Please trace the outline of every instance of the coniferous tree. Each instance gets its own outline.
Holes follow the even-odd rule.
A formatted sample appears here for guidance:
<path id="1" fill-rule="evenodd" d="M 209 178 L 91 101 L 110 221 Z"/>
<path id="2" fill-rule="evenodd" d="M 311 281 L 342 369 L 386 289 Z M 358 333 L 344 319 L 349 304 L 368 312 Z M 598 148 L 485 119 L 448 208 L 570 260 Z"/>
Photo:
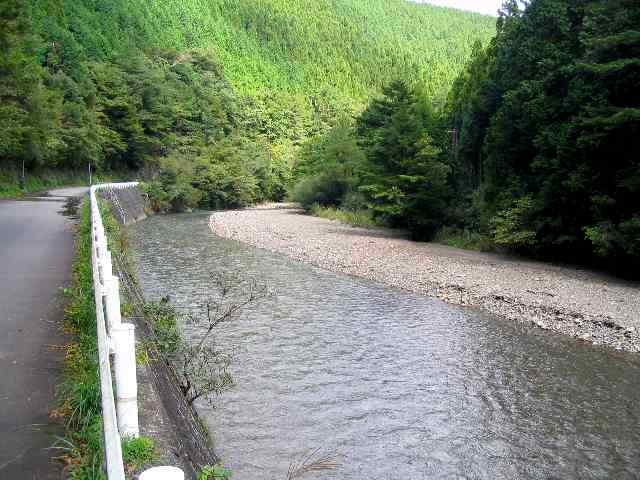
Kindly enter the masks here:
<path id="1" fill-rule="evenodd" d="M 369 198 L 369 205 L 378 216 L 391 224 L 407 226 L 417 238 L 429 238 L 434 235 L 444 220 L 448 195 L 447 177 L 451 167 L 440 160 L 441 150 L 435 145 L 429 131 L 435 126 L 435 115 L 427 101 L 402 81 L 396 81 L 383 89 L 383 97 L 373 101 L 357 120 L 357 133 L 368 160 L 360 189 Z"/>
<path id="2" fill-rule="evenodd" d="M 506 245 L 569 260 L 592 261 L 597 255 L 630 270 L 639 261 L 638 140 L 638 94 L 640 55 L 639 39 L 640 7 L 637 2 L 622 0 L 608 1 L 533 0 L 524 11 L 515 9 L 512 1 L 498 22 L 498 34 L 482 55 L 476 54 L 466 70 L 454 84 L 448 106 L 451 125 L 460 130 L 460 163 L 473 171 L 473 164 L 480 165 L 478 206 L 485 230 Z"/>

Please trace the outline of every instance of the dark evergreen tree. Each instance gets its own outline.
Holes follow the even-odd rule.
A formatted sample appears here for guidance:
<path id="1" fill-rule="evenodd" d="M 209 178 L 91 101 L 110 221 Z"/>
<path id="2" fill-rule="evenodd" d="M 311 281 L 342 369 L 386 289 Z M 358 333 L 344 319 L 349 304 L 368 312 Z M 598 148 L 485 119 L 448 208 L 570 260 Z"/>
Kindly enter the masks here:
<path id="1" fill-rule="evenodd" d="M 356 122 L 359 141 L 367 156 L 366 172 L 362 174 L 361 191 L 366 194 L 370 207 L 378 217 L 393 225 L 407 226 L 416 238 L 429 239 L 435 234 L 444 221 L 449 193 L 447 178 L 451 167 L 441 160 L 441 150 L 436 146 L 430 133 L 436 125 L 435 115 L 426 98 L 410 88 L 403 81 L 396 81 L 383 89 L 383 97 L 373 100 Z"/>
<path id="2" fill-rule="evenodd" d="M 476 52 L 466 71 L 457 80 L 451 93 L 448 108 L 451 125 L 460 131 L 459 164 L 474 177 L 480 195 L 479 210 L 484 230 L 504 245 L 572 261 L 594 261 L 597 255 L 626 268 L 638 264 L 638 214 L 640 201 L 638 194 L 638 107 L 640 103 L 638 95 L 640 55 L 639 43 L 640 5 L 630 0 L 601 1 L 533 0 L 523 12 L 510 2 L 499 20 L 497 36 L 482 54 Z"/>

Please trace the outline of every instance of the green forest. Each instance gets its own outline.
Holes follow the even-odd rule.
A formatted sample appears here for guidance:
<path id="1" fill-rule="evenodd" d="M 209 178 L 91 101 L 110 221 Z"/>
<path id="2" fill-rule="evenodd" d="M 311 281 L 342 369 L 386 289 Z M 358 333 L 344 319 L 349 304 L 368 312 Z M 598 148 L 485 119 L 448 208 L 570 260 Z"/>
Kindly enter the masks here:
<path id="1" fill-rule="evenodd" d="M 359 111 L 370 96 L 398 76 L 428 85 L 444 101 L 450 84 L 468 60 L 474 39 L 490 40 L 494 22 L 487 17 L 396 0 L 327 0 L 315 2 L 312 13 L 306 1 L 263 0 L 251 3 L 226 0 L 101 1 L 91 0 L 6 0 L 0 8 L 2 55 L 0 67 L 2 137 L 0 141 L 0 161 L 4 172 L 34 172 L 44 169 L 86 171 L 91 163 L 95 172 L 139 170 L 143 176 L 160 175 L 156 190 L 159 208 L 178 210 L 192 203 L 210 207 L 239 206 L 266 198 L 282 198 L 288 188 L 295 152 L 306 139 L 326 132 L 341 117 Z"/>
<path id="2" fill-rule="evenodd" d="M 0 193 L 13 191 L 24 170 L 26 179 L 58 172 L 84 173 L 90 164 L 95 172 L 145 180 L 155 210 L 178 211 L 194 208 L 236 208 L 264 200 L 294 199 L 313 212 L 330 211 L 371 223 L 407 229 L 415 239 L 440 241 L 469 248 L 508 251 L 535 257 L 605 267 L 635 276 L 640 263 L 640 6 L 635 0 L 506 0 L 498 18 L 399 0 L 319 0 L 312 5 L 302 0 L 183 0 L 5 0 L 0 7 Z"/>
<path id="3" fill-rule="evenodd" d="M 453 83 L 444 106 L 422 85 L 401 78 L 389 84 L 353 120 L 337 125 L 327 135 L 310 140 L 303 148 L 293 173 L 297 181 L 293 196 L 309 209 L 327 208 L 353 212 L 355 217 L 409 230 L 416 239 L 440 241 L 469 248 L 508 251 L 544 259 L 597 266 L 635 277 L 640 266 L 640 17 L 640 4 L 634 1 L 533 0 L 525 2 L 505 1 L 496 25 L 496 36 L 487 44 L 475 43 L 470 60 Z"/>

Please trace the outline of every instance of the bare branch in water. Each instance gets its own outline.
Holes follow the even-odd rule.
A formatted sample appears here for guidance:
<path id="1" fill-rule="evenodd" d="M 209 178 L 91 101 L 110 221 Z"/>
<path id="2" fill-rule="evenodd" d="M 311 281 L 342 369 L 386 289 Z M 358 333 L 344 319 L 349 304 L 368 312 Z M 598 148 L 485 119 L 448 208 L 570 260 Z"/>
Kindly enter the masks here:
<path id="1" fill-rule="evenodd" d="M 233 380 L 228 370 L 232 359 L 219 348 L 215 340 L 215 329 L 222 324 L 236 320 L 247 306 L 270 295 L 267 288 L 253 279 L 245 280 L 226 274 L 214 274 L 207 293 L 207 300 L 202 305 L 203 311 L 200 315 L 193 313 L 179 314 L 166 296 L 160 303 L 146 306 L 146 311 L 152 322 L 153 340 L 154 346 L 167 362 L 172 363 L 176 368 L 181 390 L 188 403 L 192 404 L 197 399 L 204 398 L 211 403 L 212 399 L 209 394 L 219 395 L 233 386 Z M 179 316 L 187 323 L 204 327 L 195 344 L 187 343 L 179 331 Z"/>
<path id="2" fill-rule="evenodd" d="M 299 460 L 294 460 L 290 465 L 287 474 L 286 480 L 293 480 L 301 478 L 308 473 L 332 470 L 336 469 L 340 465 L 338 461 L 339 455 L 333 452 L 322 453 L 321 449 L 318 448 L 302 455 Z"/>

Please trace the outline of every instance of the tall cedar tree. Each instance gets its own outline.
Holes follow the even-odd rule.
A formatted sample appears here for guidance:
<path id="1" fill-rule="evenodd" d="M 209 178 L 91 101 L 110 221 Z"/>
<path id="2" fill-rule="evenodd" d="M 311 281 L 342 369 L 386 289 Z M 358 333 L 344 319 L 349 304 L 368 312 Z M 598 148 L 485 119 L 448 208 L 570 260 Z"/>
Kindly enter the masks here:
<path id="1" fill-rule="evenodd" d="M 360 189 L 368 198 L 370 207 L 377 216 L 394 225 L 407 227 L 416 238 L 431 238 L 443 224 L 449 193 L 447 177 L 451 167 L 440 160 L 441 150 L 435 146 L 429 132 L 436 122 L 434 112 L 424 97 L 409 87 L 402 81 L 396 81 L 383 89 L 383 96 L 372 101 L 356 122 L 356 129 L 360 144 L 364 150 L 368 161 Z"/>

